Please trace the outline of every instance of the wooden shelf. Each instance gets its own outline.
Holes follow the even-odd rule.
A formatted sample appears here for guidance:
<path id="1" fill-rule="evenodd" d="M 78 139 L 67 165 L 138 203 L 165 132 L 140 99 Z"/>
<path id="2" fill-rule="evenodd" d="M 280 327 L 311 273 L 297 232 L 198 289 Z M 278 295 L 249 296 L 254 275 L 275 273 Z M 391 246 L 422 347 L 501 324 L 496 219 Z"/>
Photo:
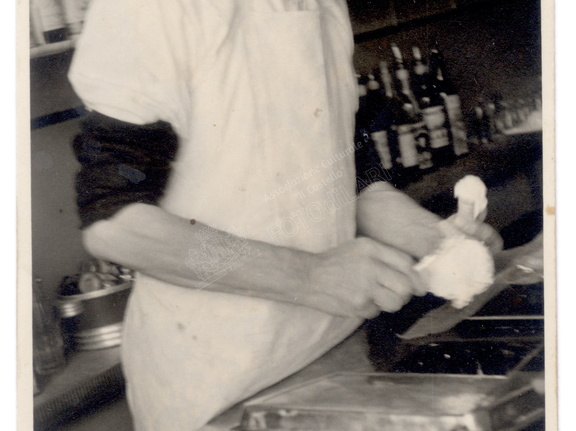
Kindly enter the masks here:
<path id="1" fill-rule="evenodd" d="M 348 0 L 350 14 L 354 35 L 355 42 L 360 43 L 392 34 L 399 33 L 417 27 L 423 26 L 461 13 L 465 10 L 475 8 L 480 11 L 491 2 L 495 3 L 499 0 L 413 0 L 409 2 L 402 0 L 380 0 L 376 2 L 365 2 L 365 0 Z"/>
<path id="2" fill-rule="evenodd" d="M 74 37 L 64 41 L 46 44 L 33 47 L 30 51 L 30 58 L 32 59 L 46 56 L 53 55 L 65 52 L 74 48 L 78 36 Z"/>

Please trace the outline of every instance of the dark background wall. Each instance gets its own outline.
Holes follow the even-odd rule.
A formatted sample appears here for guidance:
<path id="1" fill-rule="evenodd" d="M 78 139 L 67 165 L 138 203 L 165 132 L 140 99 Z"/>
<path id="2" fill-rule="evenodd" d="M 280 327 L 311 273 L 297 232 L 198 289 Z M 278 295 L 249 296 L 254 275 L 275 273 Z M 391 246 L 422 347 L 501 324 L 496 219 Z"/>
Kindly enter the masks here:
<path id="1" fill-rule="evenodd" d="M 473 5 L 447 10 L 437 17 L 425 18 L 391 28 L 380 36 L 377 31 L 357 39 L 371 39 L 356 44 L 355 65 L 359 73 L 367 73 L 382 60 L 392 61 L 390 43 L 396 43 L 407 57 L 411 59 L 411 49 L 414 44 L 427 53 L 431 44 L 437 42 L 446 59 L 448 71 L 460 93 L 465 113 L 469 113 L 479 97 L 499 93 L 506 98 L 522 98 L 541 90 L 540 2 L 536 0 L 479 1 Z M 411 4 L 413 0 L 405 0 L 400 3 Z M 432 1 L 428 4 L 435 4 L 439 1 Z"/>

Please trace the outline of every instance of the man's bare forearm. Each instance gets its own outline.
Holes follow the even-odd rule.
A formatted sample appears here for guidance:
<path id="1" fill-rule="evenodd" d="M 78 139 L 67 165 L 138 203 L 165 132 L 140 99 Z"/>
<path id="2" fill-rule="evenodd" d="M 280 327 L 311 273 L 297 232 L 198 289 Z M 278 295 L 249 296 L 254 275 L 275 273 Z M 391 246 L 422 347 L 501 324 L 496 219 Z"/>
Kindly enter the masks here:
<path id="1" fill-rule="evenodd" d="M 360 195 L 358 201 L 358 215 L 357 219 L 359 235 L 366 236 L 397 248 L 417 258 L 421 258 L 430 253 L 436 248 L 442 238 L 442 234 L 437 227 L 440 217 L 423 208 L 405 194 L 384 182 L 378 182 L 367 187 Z"/>
<path id="2" fill-rule="evenodd" d="M 115 262 L 163 281 L 187 288 L 202 288 L 312 306 L 316 304 L 317 299 L 314 292 L 306 291 L 305 280 L 310 254 L 302 251 L 244 239 L 209 227 L 199 222 L 192 224 L 187 220 L 169 213 L 159 207 L 145 204 L 130 204 L 110 219 L 98 221 L 84 230 L 84 243 L 88 251 L 96 257 Z"/>

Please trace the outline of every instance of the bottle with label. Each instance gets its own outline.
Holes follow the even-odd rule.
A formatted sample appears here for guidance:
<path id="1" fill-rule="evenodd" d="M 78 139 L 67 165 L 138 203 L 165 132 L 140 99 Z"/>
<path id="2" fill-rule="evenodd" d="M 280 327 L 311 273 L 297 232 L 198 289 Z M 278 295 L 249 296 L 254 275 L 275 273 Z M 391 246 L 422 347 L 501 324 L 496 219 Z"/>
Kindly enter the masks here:
<path id="1" fill-rule="evenodd" d="M 387 111 L 388 127 L 386 131 L 387 146 L 390 154 L 390 169 L 394 179 L 397 184 L 403 184 L 405 179 L 403 155 L 400 149 L 398 128 L 403 118 L 403 102 L 398 96 L 394 89 L 394 82 L 387 62 L 382 60 L 379 64 L 379 73 L 382 85 L 381 93 L 383 94 Z M 408 148 L 404 155 L 408 159 L 413 158 L 415 143 L 413 149 Z"/>
<path id="2" fill-rule="evenodd" d="M 411 90 L 409 74 L 408 70 L 405 68 L 402 54 L 398 46 L 393 44 L 391 46 L 394 57 L 394 68 L 398 91 L 397 92 L 398 96 L 402 103 L 398 118 L 398 140 L 403 166 L 406 173 L 410 172 L 410 176 L 416 176 L 433 168 L 432 155 L 430 149 L 430 144 L 429 135 L 420 109 L 415 96 Z"/>
<path id="3" fill-rule="evenodd" d="M 503 102 L 501 93 L 494 93 L 492 102 L 494 105 L 494 115 L 493 124 L 494 130 L 493 134 L 497 135 L 502 134 L 505 130 L 505 115 Z"/>
<path id="4" fill-rule="evenodd" d="M 370 120 L 368 126 L 368 131 L 371 138 L 379 155 L 382 167 L 388 171 L 392 171 L 394 166 L 390 146 L 389 132 L 392 125 L 392 113 L 386 97 L 381 88 L 380 84 L 376 78 L 376 74 L 369 74 L 367 88 L 367 103 L 370 114 Z"/>
<path id="5" fill-rule="evenodd" d="M 380 127 L 385 128 L 386 118 L 386 112 L 379 89 L 379 84 L 376 80 L 373 74 L 366 76 L 357 75 L 358 80 L 359 108 L 356 114 L 356 118 L 355 143 L 357 151 L 356 156 L 356 168 L 361 170 L 372 169 L 375 167 L 374 162 L 378 159 L 380 163 L 379 172 L 370 172 L 368 180 L 370 182 L 378 177 L 387 181 L 392 180 L 390 170 L 388 169 L 390 156 L 387 147 L 387 139 L 382 140 L 382 133 L 378 133 Z M 357 172 L 358 175 L 357 180 L 362 181 L 365 177 L 366 172 Z M 360 181 L 357 185 L 361 186 Z M 375 138 L 379 140 L 376 143 Z M 363 150 L 359 151 L 361 147 Z"/>
<path id="6" fill-rule="evenodd" d="M 430 142 L 430 149 L 435 167 L 452 162 L 454 158 L 454 153 L 451 143 L 448 120 L 443 99 L 437 88 L 431 85 L 431 81 L 427 66 L 423 63 L 421 52 L 419 48 L 415 46 L 413 49 L 413 80 L 412 78 L 413 91 L 421 110 L 424 122 L 428 130 Z"/>
<path id="7" fill-rule="evenodd" d="M 498 134 L 496 123 L 496 118 L 498 113 L 498 109 L 497 104 L 495 99 L 488 99 L 484 104 L 485 119 L 486 123 L 485 127 L 486 127 L 490 142 L 493 142 L 494 135 Z"/>
<path id="8" fill-rule="evenodd" d="M 430 74 L 432 81 L 432 85 L 442 97 L 444 102 L 449 124 L 453 150 L 456 156 L 462 156 L 469 153 L 467 133 L 463 118 L 460 99 L 455 87 L 446 73 L 445 61 L 441 53 L 436 46 L 431 49 L 429 62 L 430 68 Z"/>
<path id="9" fill-rule="evenodd" d="M 486 105 L 483 99 L 480 99 L 474 109 L 473 132 L 473 136 L 474 140 L 477 145 L 484 145 L 488 144 L 492 141 L 491 132 L 490 122 L 490 118 L 486 110 Z"/>

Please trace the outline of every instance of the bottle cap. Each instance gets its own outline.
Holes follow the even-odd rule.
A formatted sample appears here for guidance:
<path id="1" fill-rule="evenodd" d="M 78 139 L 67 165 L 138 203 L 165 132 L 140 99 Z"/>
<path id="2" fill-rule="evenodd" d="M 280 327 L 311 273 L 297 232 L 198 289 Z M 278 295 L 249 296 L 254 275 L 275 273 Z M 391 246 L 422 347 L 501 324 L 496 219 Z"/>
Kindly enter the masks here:
<path id="1" fill-rule="evenodd" d="M 369 74 L 368 76 L 369 80 L 367 86 L 368 89 L 371 90 L 377 90 L 380 88 L 380 84 L 376 80 L 373 74 Z"/>

